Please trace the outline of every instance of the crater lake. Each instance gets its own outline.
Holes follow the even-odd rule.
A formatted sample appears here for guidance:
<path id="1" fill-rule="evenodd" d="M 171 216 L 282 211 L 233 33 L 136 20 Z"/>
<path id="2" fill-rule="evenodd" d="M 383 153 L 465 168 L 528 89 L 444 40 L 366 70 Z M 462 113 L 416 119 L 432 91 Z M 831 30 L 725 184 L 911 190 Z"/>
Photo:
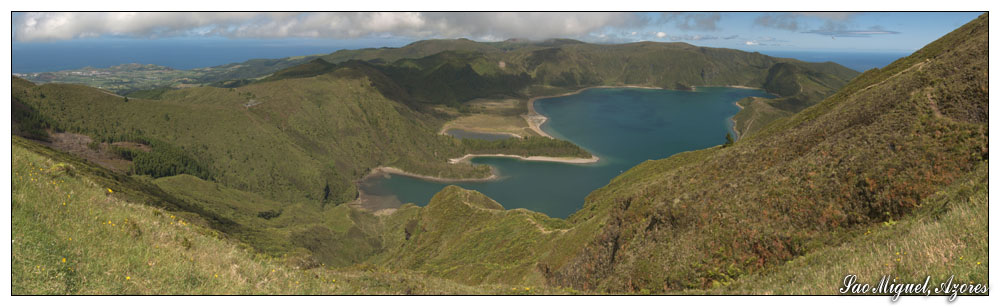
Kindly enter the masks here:
<path id="1" fill-rule="evenodd" d="M 471 163 L 491 165 L 498 178 L 490 181 L 441 183 L 403 175 L 383 174 L 368 177 L 359 184 L 361 192 L 382 202 L 379 207 L 390 207 L 410 203 L 422 206 L 427 204 L 433 195 L 448 185 L 456 185 L 483 193 L 508 209 L 525 208 L 563 219 L 581 208 L 587 195 L 594 190 L 608 184 L 610 180 L 632 167 L 647 160 L 665 158 L 680 152 L 702 149 L 723 144 L 727 133 L 733 133 L 731 117 L 740 110 L 734 102 L 746 97 L 775 97 L 759 89 L 720 87 L 700 87 L 692 91 L 684 91 L 632 88 L 591 88 L 572 95 L 540 99 L 534 102 L 535 111 L 549 118 L 540 128 L 553 137 L 571 141 L 600 158 L 599 162 L 588 164 L 573 164 L 554 162 L 532 161 L 499 157 L 478 157 L 470 159 Z"/>

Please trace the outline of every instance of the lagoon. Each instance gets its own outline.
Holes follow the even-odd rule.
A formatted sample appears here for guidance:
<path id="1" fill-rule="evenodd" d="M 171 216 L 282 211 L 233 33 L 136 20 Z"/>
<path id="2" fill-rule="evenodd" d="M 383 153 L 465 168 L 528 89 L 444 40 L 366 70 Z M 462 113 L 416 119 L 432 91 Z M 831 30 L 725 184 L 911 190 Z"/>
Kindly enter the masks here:
<path id="1" fill-rule="evenodd" d="M 733 102 L 746 97 L 774 97 L 760 90 L 722 87 L 705 87 L 690 91 L 682 91 L 630 88 L 596 88 L 585 90 L 577 94 L 536 100 L 534 107 L 538 113 L 549 118 L 540 128 L 553 137 L 571 141 L 599 157 L 599 162 L 591 164 L 573 164 L 524 160 L 496 157 L 479 157 L 471 159 L 471 163 L 487 164 L 495 168 L 498 179 L 484 182 L 457 182 L 452 184 L 484 193 L 508 209 L 525 208 L 563 219 L 581 208 L 587 195 L 594 190 L 608 184 L 611 179 L 645 160 L 665 158 L 680 152 L 706 148 L 724 143 L 726 133 L 732 133 L 731 117 L 740 110 Z M 364 193 L 384 199 L 397 199 L 402 203 L 426 205 L 432 196 L 449 184 L 429 181 L 401 175 L 370 176 L 360 186 Z"/>

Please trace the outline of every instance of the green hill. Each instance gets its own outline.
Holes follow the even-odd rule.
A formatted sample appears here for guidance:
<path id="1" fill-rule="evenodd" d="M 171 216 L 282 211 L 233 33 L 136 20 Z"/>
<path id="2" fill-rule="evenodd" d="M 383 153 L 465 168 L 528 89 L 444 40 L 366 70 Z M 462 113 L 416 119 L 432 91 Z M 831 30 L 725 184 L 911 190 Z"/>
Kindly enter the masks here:
<path id="1" fill-rule="evenodd" d="M 332 270 L 325 267 L 306 267 L 294 256 L 271 257 L 257 254 L 242 243 L 206 226 L 208 222 L 200 215 L 153 206 L 146 200 L 136 200 L 134 186 L 123 186 L 121 181 L 103 177 L 101 168 L 14 136 L 12 151 L 12 261 L 11 292 L 16 295 L 105 295 L 222 294 L 257 295 L 371 294 L 566 294 L 562 290 L 529 286 L 491 285 L 470 286 L 409 271 L 390 270 L 384 267 L 368 266 Z"/>
<path id="2" fill-rule="evenodd" d="M 858 73 L 835 63 L 810 63 L 729 49 L 698 47 L 683 43 L 663 43 L 647 42 L 613 45 L 590 44 L 572 40 L 533 42 L 511 42 L 483 43 L 461 39 L 420 41 L 403 47 L 341 51 L 322 57 L 329 63 L 341 63 L 353 60 L 366 61 L 392 79 L 406 91 L 410 99 L 425 103 L 455 105 L 476 98 L 523 97 L 565 92 L 591 86 L 624 85 L 649 86 L 673 89 L 688 89 L 692 86 L 745 86 L 762 88 L 783 98 L 767 102 L 780 110 L 796 112 L 817 102 L 845 84 Z M 292 67 L 289 71 L 306 69 Z M 766 122 L 754 122 L 760 127 Z"/>

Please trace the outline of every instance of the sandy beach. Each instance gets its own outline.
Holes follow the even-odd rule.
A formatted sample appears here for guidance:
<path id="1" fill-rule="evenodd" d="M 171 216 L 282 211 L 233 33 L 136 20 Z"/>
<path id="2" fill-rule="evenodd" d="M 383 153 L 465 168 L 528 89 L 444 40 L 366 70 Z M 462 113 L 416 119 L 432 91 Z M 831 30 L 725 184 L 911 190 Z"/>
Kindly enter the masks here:
<path id="1" fill-rule="evenodd" d="M 449 159 L 449 163 L 453 164 L 467 161 L 469 159 L 476 157 L 499 157 L 514 158 L 527 161 L 539 161 L 552 162 L 576 164 L 586 164 L 599 162 L 600 158 L 596 156 L 592 156 L 588 158 L 558 157 L 536 156 L 532 156 L 526 157 L 517 155 L 497 154 L 468 154 L 459 158 Z"/>

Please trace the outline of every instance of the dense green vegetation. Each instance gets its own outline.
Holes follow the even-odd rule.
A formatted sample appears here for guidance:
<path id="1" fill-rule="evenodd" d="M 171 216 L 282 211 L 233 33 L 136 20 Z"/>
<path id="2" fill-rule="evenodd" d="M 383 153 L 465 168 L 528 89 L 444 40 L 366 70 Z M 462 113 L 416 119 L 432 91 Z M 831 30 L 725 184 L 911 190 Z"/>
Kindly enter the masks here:
<path id="1" fill-rule="evenodd" d="M 12 279 L 14 293 L 508 293 L 603 293 L 828 293 L 845 274 L 897 274 L 907 280 L 955 273 L 960 282 L 985 281 L 988 265 L 986 237 L 988 141 L 988 18 L 986 14 L 884 69 L 868 71 L 835 90 L 855 73 L 834 64 L 811 64 L 736 51 L 672 44 L 595 45 L 572 41 L 478 43 L 465 40 L 427 41 L 405 47 L 340 52 L 235 88 L 199 87 L 155 93 L 159 100 L 127 99 L 85 86 L 62 84 L 35 85 L 15 77 L 11 81 L 16 133 L 30 135 L 63 130 L 86 134 L 103 143 L 125 140 L 151 145 L 152 151 L 119 150 L 134 163 L 135 176 L 114 172 L 23 139 L 14 137 Z M 588 196 L 583 208 L 565 221 L 522 209 L 510 210 L 479 193 L 448 186 L 423 207 L 409 205 L 375 214 L 346 203 L 356 198 L 353 182 L 381 165 L 439 177 L 480 177 L 489 169 L 445 161 L 468 153 L 553 154 L 582 157 L 588 154 L 568 142 L 536 137 L 495 141 L 460 140 L 436 134 L 448 116 L 433 112 L 433 105 L 455 105 L 477 97 L 524 97 L 589 86 L 626 84 L 679 88 L 706 85 L 759 86 L 783 97 L 744 101 L 746 128 L 733 143 L 642 163 Z M 429 78 L 425 88 L 410 74 Z M 923 238 L 939 239 L 940 245 L 929 246 Z M 455 90 L 472 86 L 482 92 Z"/>
<path id="2" fill-rule="evenodd" d="M 577 157 L 588 158 L 592 155 L 579 147 L 573 146 L 571 142 L 563 140 L 553 139 L 545 137 L 526 137 L 524 138 L 508 138 L 499 140 L 489 141 L 478 139 L 462 139 L 461 143 L 466 148 L 466 152 L 477 154 L 505 154 L 525 156 L 535 155 L 557 157 Z"/>
<path id="3" fill-rule="evenodd" d="M 364 79 L 337 78 L 332 76 L 319 76 L 311 79 L 282 80 L 256 84 L 238 89 L 196 88 L 168 92 L 159 100 L 132 99 L 128 102 L 96 90 L 76 85 L 52 84 L 34 86 L 21 82 L 16 82 L 14 97 L 57 121 L 60 128 L 89 135 L 99 140 L 111 141 L 120 135 L 135 135 L 147 140 L 158 140 L 151 155 L 139 155 L 141 162 L 148 160 L 173 161 L 166 172 L 146 163 L 137 163 L 141 172 L 157 176 L 173 173 L 188 173 L 204 178 L 211 177 L 229 187 L 257 193 L 280 200 L 331 200 L 334 204 L 354 200 L 356 193 L 352 182 L 379 165 L 395 166 L 409 171 L 453 177 L 484 177 L 489 170 L 468 165 L 449 165 L 447 159 L 464 155 L 462 143 L 450 137 L 437 135 L 432 127 L 438 120 L 386 99 L 370 87 Z M 172 148 L 178 148 L 194 159 L 180 158 Z M 251 107 L 244 106 L 251 99 L 260 103 Z M 192 171 L 168 171 L 190 167 Z M 575 148 L 571 143 L 557 143 Z"/>

